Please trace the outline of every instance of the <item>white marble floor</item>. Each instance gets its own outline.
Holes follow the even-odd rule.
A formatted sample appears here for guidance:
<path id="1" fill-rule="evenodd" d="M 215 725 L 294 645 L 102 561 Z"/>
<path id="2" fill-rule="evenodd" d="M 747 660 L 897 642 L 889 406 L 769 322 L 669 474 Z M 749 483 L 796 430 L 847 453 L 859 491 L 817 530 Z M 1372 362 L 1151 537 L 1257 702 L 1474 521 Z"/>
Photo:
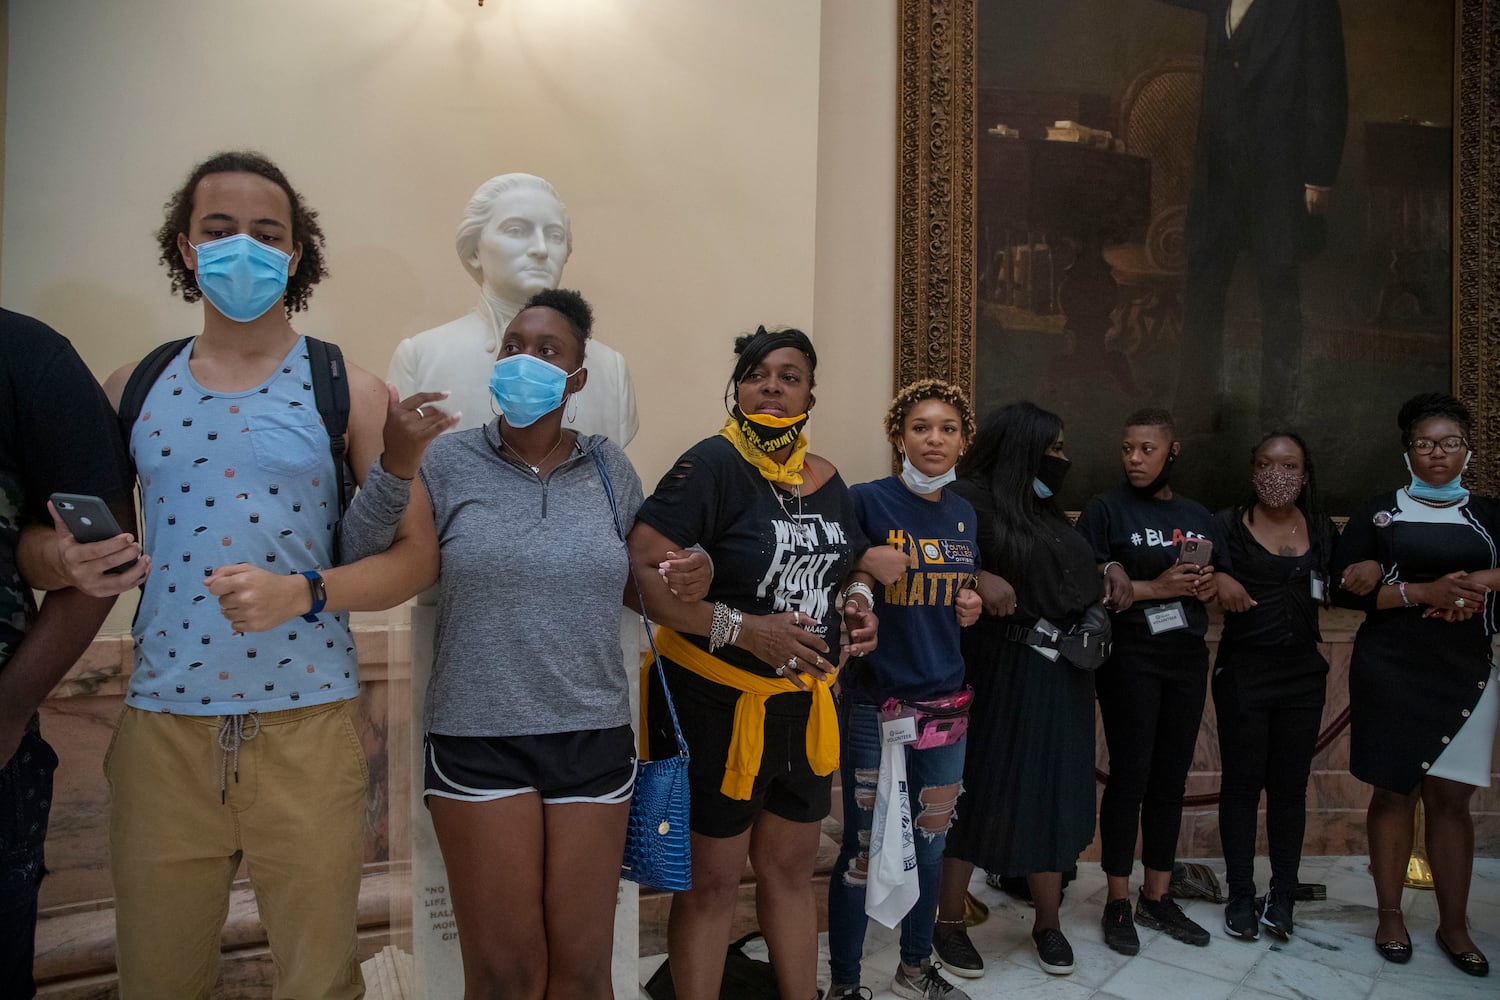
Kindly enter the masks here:
<path id="1" fill-rule="evenodd" d="M 1212 943 L 1202 948 L 1184 945 L 1160 933 L 1140 928 L 1141 953 L 1128 959 L 1105 947 L 1099 921 L 1106 888 L 1098 863 L 1081 865 L 1079 878 L 1067 889 L 1062 911 L 1063 928 L 1075 950 L 1075 973 L 1065 977 L 1048 976 L 1036 963 L 1030 939 L 1031 907 L 986 886 L 977 876 L 972 890 L 992 908 L 988 921 L 970 930 L 971 939 L 988 964 L 984 977 L 974 980 L 951 979 L 975 1000 L 1087 1000 L 1462 1000 L 1500 997 L 1500 971 L 1484 979 L 1465 976 L 1450 964 L 1434 942 L 1436 911 L 1432 893 L 1408 890 L 1403 898 L 1415 955 L 1405 967 L 1385 962 L 1374 949 L 1375 900 L 1364 857 L 1304 858 L 1301 879 L 1326 884 L 1328 899 L 1296 904 L 1296 933 L 1287 944 L 1265 935 L 1253 943 L 1230 938 L 1223 930 L 1222 906 L 1204 901 L 1184 901 L 1185 912 L 1211 931 Z M 1476 861 L 1469 914 L 1474 938 L 1493 962 L 1500 960 L 1500 858 Z M 872 922 L 866 944 L 863 981 L 878 999 L 892 997 L 887 986 L 898 959 L 897 933 Z M 1263 858 L 1257 865 L 1257 884 L 1264 889 L 1269 873 Z M 826 936 L 820 958 L 820 982 L 827 979 Z M 659 960 L 642 959 L 643 976 L 654 970 Z M 1209 860 L 1222 877 L 1221 862 Z"/>

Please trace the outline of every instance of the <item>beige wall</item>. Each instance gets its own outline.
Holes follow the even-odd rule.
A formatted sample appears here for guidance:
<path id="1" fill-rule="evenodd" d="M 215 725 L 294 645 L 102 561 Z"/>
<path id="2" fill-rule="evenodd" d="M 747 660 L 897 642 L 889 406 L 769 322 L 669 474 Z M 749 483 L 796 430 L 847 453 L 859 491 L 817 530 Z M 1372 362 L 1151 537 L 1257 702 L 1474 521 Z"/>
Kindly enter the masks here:
<path id="1" fill-rule="evenodd" d="M 732 335 L 757 323 L 810 325 L 823 362 L 814 446 L 843 465 L 850 480 L 884 471 L 878 417 L 890 390 L 895 0 L 732 0 L 491 0 L 317 0 L 139 0 L 111 4 L 16 0 L 10 5 L 3 270 L 4 305 L 40 316 L 71 337 L 101 377 L 164 339 L 196 332 L 198 311 L 170 298 L 152 239 L 164 199 L 196 160 L 226 146 L 258 147 L 280 163 L 320 215 L 329 239 L 332 276 L 297 323 L 306 332 L 339 340 L 356 362 L 381 374 L 397 340 L 469 309 L 476 291 L 454 256 L 451 239 L 467 194 L 493 173 L 524 169 L 550 178 L 567 200 L 575 225 L 575 251 L 564 278 L 596 303 L 599 337 L 626 354 L 635 375 L 643 429 L 630 451 L 649 487 L 682 448 L 717 427 Z"/>

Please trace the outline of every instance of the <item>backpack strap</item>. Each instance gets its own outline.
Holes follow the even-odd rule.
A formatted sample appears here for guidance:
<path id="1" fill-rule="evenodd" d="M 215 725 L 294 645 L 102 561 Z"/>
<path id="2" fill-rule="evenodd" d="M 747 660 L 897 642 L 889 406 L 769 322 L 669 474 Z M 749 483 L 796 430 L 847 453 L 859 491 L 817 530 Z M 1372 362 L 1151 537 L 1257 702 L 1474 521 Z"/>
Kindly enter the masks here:
<path id="1" fill-rule="evenodd" d="M 160 344 L 138 363 L 129 376 L 117 409 L 117 417 L 128 456 L 133 426 L 140 414 L 149 392 L 171 361 L 189 343 L 191 337 Z"/>
<path id="2" fill-rule="evenodd" d="M 331 455 L 334 466 L 340 514 L 347 510 L 352 490 L 348 482 L 347 437 L 351 400 L 346 368 L 341 350 L 336 344 L 325 342 L 309 336 L 305 340 L 308 350 L 315 402 L 329 438 Z"/>

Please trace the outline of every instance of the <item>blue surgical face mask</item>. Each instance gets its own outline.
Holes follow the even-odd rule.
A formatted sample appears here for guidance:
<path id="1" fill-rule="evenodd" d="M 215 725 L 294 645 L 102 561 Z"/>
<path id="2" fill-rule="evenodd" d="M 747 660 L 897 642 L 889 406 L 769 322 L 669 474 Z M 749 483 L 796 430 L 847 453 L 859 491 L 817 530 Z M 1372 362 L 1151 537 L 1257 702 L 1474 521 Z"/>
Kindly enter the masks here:
<path id="1" fill-rule="evenodd" d="M 201 291 L 219 312 L 235 322 L 247 323 L 261 317 L 284 298 L 292 258 L 284 252 L 250 236 L 243 233 L 193 246 L 197 254 L 196 281 Z"/>
<path id="2" fill-rule="evenodd" d="M 956 476 L 953 467 L 938 476 L 929 476 L 914 467 L 907 456 L 902 455 L 902 469 L 900 475 L 904 484 L 915 493 L 923 495 L 934 493 L 955 480 Z"/>
<path id="3" fill-rule="evenodd" d="M 1466 470 L 1472 455 L 1472 451 L 1465 458 L 1460 474 L 1442 486 L 1434 486 L 1419 478 L 1411 469 L 1410 455 L 1404 455 L 1403 457 L 1411 477 L 1411 482 L 1406 491 L 1415 498 L 1434 503 L 1451 503 L 1463 500 L 1469 496 L 1469 491 L 1461 485 L 1462 471 Z"/>
<path id="4" fill-rule="evenodd" d="M 1050 488 L 1039 478 L 1034 477 L 1032 485 L 1034 494 L 1040 499 L 1049 499 L 1054 495 L 1054 491 Z"/>
<path id="5" fill-rule="evenodd" d="M 573 373 L 566 373 L 556 366 L 530 354 L 516 354 L 495 363 L 490 381 L 490 390 L 507 423 L 513 428 L 525 428 L 562 405 L 567 379 L 581 370 L 582 366 Z"/>

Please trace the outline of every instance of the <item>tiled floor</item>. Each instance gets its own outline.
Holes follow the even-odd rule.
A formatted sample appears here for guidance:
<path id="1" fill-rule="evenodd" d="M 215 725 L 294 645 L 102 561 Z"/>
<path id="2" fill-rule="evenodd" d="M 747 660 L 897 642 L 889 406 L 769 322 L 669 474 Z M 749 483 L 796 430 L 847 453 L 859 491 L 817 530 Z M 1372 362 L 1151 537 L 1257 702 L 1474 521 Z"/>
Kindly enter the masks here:
<path id="1" fill-rule="evenodd" d="M 1296 904 L 1297 931 L 1287 944 L 1264 935 L 1256 943 L 1232 939 L 1223 932 L 1222 906 L 1204 901 L 1185 901 L 1186 912 L 1212 932 L 1212 942 L 1200 949 L 1141 927 L 1141 954 L 1129 959 L 1105 948 L 1099 922 L 1106 887 L 1098 864 L 1081 864 L 1079 878 L 1066 892 L 1062 913 L 1063 928 L 1075 950 L 1075 973 L 1066 977 L 1050 977 L 1037 966 L 1030 940 L 1032 909 L 975 879 L 974 893 L 991 907 L 990 919 L 970 931 L 973 942 L 988 964 L 980 980 L 952 980 L 976 1000 L 1086 1000 L 1368 1000 L 1493 1000 L 1500 995 L 1500 972 L 1484 979 L 1466 976 L 1451 966 L 1432 939 L 1437 917 L 1432 893 L 1408 890 L 1403 900 L 1414 948 L 1413 960 L 1405 966 L 1388 964 L 1374 951 L 1375 899 L 1363 856 L 1304 859 L 1301 880 L 1326 884 L 1328 899 Z M 1500 958 L 1500 859 L 1476 861 L 1469 915 L 1475 940 L 1493 962 Z M 887 987 L 898 958 L 897 933 L 871 922 L 866 944 L 863 980 L 877 999 L 892 997 Z M 1263 858 L 1258 865 L 1257 882 L 1263 889 L 1268 875 Z M 820 980 L 827 979 L 825 940 L 820 959 Z M 643 974 L 655 969 L 656 960 L 642 960 Z"/>

